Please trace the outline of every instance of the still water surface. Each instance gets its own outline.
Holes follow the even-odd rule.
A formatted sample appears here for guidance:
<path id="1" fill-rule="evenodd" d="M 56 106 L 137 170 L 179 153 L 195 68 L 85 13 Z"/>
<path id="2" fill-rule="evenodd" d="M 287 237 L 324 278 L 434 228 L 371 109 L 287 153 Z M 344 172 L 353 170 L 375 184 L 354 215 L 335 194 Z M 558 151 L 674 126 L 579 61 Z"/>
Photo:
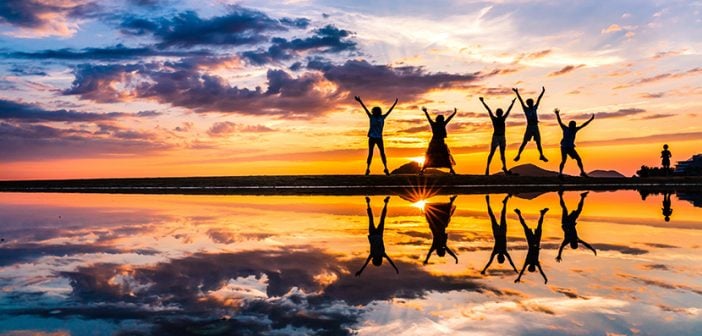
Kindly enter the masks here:
<path id="1" fill-rule="evenodd" d="M 516 195 L 508 199 L 505 194 L 479 195 L 437 195 L 430 198 L 391 196 L 384 212 L 384 196 L 370 196 L 370 213 L 365 196 L 215 196 L 43 194 L 0 193 L 0 324 L 0 333 L 15 335 L 190 334 L 194 335 L 265 334 L 414 334 L 547 335 L 664 334 L 699 335 L 702 331 L 702 212 L 699 195 L 673 194 L 668 202 L 663 194 L 642 195 L 635 191 L 563 193 L 566 217 L 558 193 Z M 515 282 L 527 259 L 535 267 L 526 266 L 520 282 Z M 515 210 L 519 208 L 528 229 L 524 229 Z M 537 231 L 541 211 L 547 207 L 542 225 Z M 499 252 L 482 275 L 494 251 Z"/>

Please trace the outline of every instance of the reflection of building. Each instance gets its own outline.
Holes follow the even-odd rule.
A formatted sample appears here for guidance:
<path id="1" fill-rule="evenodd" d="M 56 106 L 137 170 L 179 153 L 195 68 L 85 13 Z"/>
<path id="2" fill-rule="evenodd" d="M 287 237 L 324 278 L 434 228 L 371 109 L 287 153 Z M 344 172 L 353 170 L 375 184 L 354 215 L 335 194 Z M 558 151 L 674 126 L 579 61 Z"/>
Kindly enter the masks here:
<path id="1" fill-rule="evenodd" d="M 686 174 L 698 172 L 702 171 L 702 154 L 692 155 L 692 158 L 686 161 L 678 161 L 675 169 L 675 173 Z"/>

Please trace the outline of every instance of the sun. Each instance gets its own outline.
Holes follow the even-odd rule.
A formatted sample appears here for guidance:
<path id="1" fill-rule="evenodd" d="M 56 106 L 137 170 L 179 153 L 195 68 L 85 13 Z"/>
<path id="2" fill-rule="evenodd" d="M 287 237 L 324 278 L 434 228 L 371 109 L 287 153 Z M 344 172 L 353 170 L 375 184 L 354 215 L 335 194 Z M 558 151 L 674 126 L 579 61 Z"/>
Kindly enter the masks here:
<path id="1" fill-rule="evenodd" d="M 412 206 L 417 208 L 423 211 L 427 202 L 426 200 L 419 200 L 419 201 L 412 203 Z"/>
<path id="2" fill-rule="evenodd" d="M 411 160 L 419 164 L 420 167 L 424 167 L 423 166 L 425 159 L 425 157 L 423 156 L 417 156 L 419 157 L 414 157 L 410 158 Z"/>

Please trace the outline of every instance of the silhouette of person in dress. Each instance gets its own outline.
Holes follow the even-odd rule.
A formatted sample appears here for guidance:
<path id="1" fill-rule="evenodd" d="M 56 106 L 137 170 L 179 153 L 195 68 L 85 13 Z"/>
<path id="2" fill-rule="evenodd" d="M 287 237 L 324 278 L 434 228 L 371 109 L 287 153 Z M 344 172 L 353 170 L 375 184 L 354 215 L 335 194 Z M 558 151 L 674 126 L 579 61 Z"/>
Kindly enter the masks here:
<path id="1" fill-rule="evenodd" d="M 448 237 L 446 230 L 450 222 L 452 216 L 456 208 L 453 203 L 458 196 L 452 195 L 448 203 L 427 203 L 424 207 L 424 213 L 432 234 L 432 244 L 424 261 L 425 266 L 428 262 L 433 251 L 440 257 L 444 257 L 447 252 L 450 255 L 454 258 L 456 263 L 458 263 L 458 259 L 455 253 L 447 246 Z"/>
<path id="2" fill-rule="evenodd" d="M 455 162 L 445 141 L 447 134 L 446 127 L 447 125 L 457 113 L 456 108 L 450 116 L 445 119 L 443 115 L 437 116 L 435 121 L 430 117 L 426 108 L 422 106 L 422 109 L 432 129 L 432 137 L 425 155 L 425 158 L 423 166 L 419 174 L 423 175 L 425 168 L 449 168 L 452 175 L 456 175 L 456 174 L 453 168 Z"/>

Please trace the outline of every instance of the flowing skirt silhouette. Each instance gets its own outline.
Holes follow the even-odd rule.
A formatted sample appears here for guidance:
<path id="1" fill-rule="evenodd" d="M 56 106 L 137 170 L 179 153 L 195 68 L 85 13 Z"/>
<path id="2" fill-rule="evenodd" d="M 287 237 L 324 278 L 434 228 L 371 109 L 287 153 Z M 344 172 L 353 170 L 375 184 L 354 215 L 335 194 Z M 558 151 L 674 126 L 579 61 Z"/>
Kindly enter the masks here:
<path id="1" fill-rule="evenodd" d="M 443 138 L 432 137 L 425 155 L 424 168 L 450 168 L 456 164 L 450 152 L 450 151 Z"/>

